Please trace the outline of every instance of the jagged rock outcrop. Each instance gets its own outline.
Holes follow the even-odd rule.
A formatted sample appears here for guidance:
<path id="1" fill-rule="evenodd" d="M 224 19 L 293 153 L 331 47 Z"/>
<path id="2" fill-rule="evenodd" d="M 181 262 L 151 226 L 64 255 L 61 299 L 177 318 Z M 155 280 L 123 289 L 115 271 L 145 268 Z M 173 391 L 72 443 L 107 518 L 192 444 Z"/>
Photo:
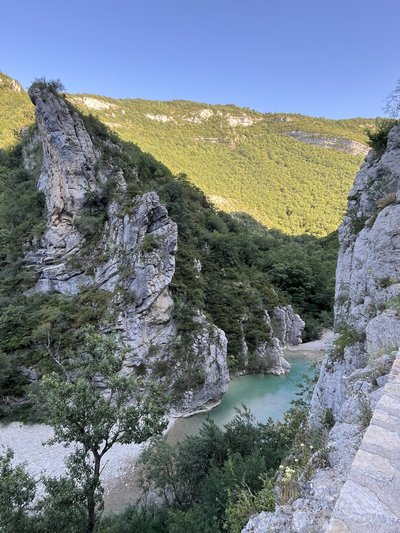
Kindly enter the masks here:
<path id="1" fill-rule="evenodd" d="M 274 333 L 281 343 L 283 347 L 288 346 L 292 346 L 300 344 L 302 341 L 302 335 L 305 327 L 305 323 L 298 314 L 294 313 L 291 305 L 280 307 L 274 307 L 273 313 L 275 320 L 275 324 Z"/>
<path id="2" fill-rule="evenodd" d="M 18 93 L 23 92 L 23 88 L 19 82 L 5 75 L 0 72 L 0 88 L 2 87 L 6 87 L 11 90 Z"/>
<path id="3" fill-rule="evenodd" d="M 104 147 L 118 156 L 122 148 L 108 139 L 99 140 L 90 136 L 82 118 L 67 101 L 43 83 L 35 83 L 28 93 L 36 107 L 37 129 L 24 148 L 25 166 L 32 170 L 38 168 L 38 154 L 41 154 L 38 188 L 44 193 L 47 215 L 45 231 L 25 257 L 37 280 L 28 294 L 54 292 L 73 297 L 85 290 L 93 289 L 108 294 L 107 318 L 101 326 L 104 331 L 116 331 L 128 348 L 124 364 L 124 371 L 156 376 L 171 394 L 171 406 L 175 413 L 186 414 L 200 409 L 219 400 L 228 387 L 227 344 L 225 333 L 209 322 L 199 310 L 195 309 L 190 342 L 183 337 L 173 313 L 174 304 L 169 287 L 175 272 L 178 229 L 155 192 L 150 192 L 127 199 L 127 180 L 118 164 L 104 156 Z M 265 325 L 270 338 L 257 346 L 255 356 L 262 364 L 262 369 L 277 374 L 287 373 L 291 367 L 283 357 L 283 347 L 300 342 L 304 323 L 290 306 L 274 308 L 270 315 L 265 311 Z M 193 270 L 201 273 L 201 263 L 194 261 Z M 97 233 L 85 233 L 87 225 L 92 230 L 94 225 Z M 138 172 L 132 169 L 134 175 L 139 180 Z M 95 206 L 94 213 L 88 206 Z"/>
<path id="4" fill-rule="evenodd" d="M 270 337 L 267 341 L 259 343 L 255 352 L 255 356 L 261 370 L 277 375 L 282 375 L 288 373 L 291 367 L 289 363 L 284 356 L 284 348 L 300 344 L 305 325 L 304 321 L 295 313 L 290 305 L 273 308 L 271 314 L 265 309 L 264 316 L 265 325 Z M 242 357 L 246 367 L 249 363 L 248 359 L 249 351 L 247 345 L 243 337 Z"/>
<path id="5" fill-rule="evenodd" d="M 227 345 L 227 340 L 224 331 L 208 323 L 204 316 L 200 314 L 195 319 L 199 329 L 192 347 L 193 353 L 195 357 L 201 359 L 201 379 L 205 379 L 201 388 L 189 390 L 184 393 L 182 401 L 178 407 L 178 414 L 202 410 L 207 409 L 218 401 L 221 397 L 221 393 L 227 390 L 229 382 L 229 374 L 226 361 Z"/>
<path id="6" fill-rule="evenodd" d="M 149 192 L 134 198 L 133 207 L 125 213 L 118 200 L 118 193 L 125 194 L 126 184 L 122 171 L 114 166 L 102 164 L 100 151 L 94 144 L 80 116 L 60 97 L 49 90 L 34 86 L 29 95 L 36 107 L 38 130 L 36 140 L 41 143 L 43 154 L 42 167 L 38 185 L 45 195 L 47 211 L 47 224 L 43 236 L 26 258 L 37 275 L 37 284 L 30 292 L 42 292 L 55 291 L 71 297 L 89 286 L 110 293 L 109 314 L 115 321 L 107 327 L 118 331 L 128 348 L 124 366 L 126 373 L 139 368 L 150 376 L 155 365 L 161 361 L 167 361 L 170 374 L 167 386 L 173 387 L 176 361 L 173 348 L 180 340 L 172 313 L 174 304 L 168 288 L 175 271 L 175 257 L 177 250 L 177 226 L 169 217 L 166 209 L 155 192 Z M 194 390 L 188 391 L 181 406 L 183 411 L 191 412 L 221 397 L 229 382 L 226 353 L 226 339 L 224 333 L 202 317 L 193 339 L 192 350 L 204 375 Z M 89 261 L 96 260 L 90 269 L 82 260 L 87 239 L 79 229 L 79 219 L 83 212 L 88 195 L 101 197 L 104 187 L 111 182 L 115 185 L 117 196 L 106 204 L 103 229 Z"/>
<path id="7" fill-rule="evenodd" d="M 356 177 L 354 186 L 349 195 L 348 212 L 339 231 L 340 247 L 337 270 L 335 304 L 335 338 L 325 357 L 312 399 L 310 423 L 321 427 L 327 414 L 335 422 L 327 440 L 329 468 L 316 469 L 310 480 L 304 484 L 302 496 L 289 505 L 279 506 L 275 513 L 263 513 L 251 519 L 244 531 L 257 533 L 266 531 L 296 533 L 323 532 L 340 532 L 365 533 L 377 529 L 387 532 L 398 531 L 399 517 L 393 515 L 391 503 L 379 502 L 379 506 L 357 517 L 367 502 L 362 500 L 368 492 L 370 505 L 386 492 L 374 493 L 368 483 L 379 484 L 387 472 L 387 460 L 392 461 L 392 466 L 399 463 L 400 443 L 397 429 L 393 434 L 391 451 L 385 454 L 382 446 L 382 458 L 378 464 L 378 456 L 362 471 L 358 452 L 365 428 L 378 403 L 377 412 L 383 411 L 379 401 L 384 393 L 384 387 L 400 345 L 400 126 L 396 126 L 389 134 L 386 150 L 380 155 L 372 151 L 367 157 Z M 386 412 L 384 421 L 377 415 L 372 419 L 387 435 L 389 419 Z M 365 449 L 374 452 L 380 447 L 370 448 L 370 433 L 376 436 L 381 431 L 373 428 L 367 431 Z M 389 392 L 384 403 L 397 402 L 397 395 Z M 361 480 L 363 487 L 357 494 L 357 482 Z M 399 408 L 392 404 L 391 410 Z M 372 476 L 366 484 L 366 478 Z"/>

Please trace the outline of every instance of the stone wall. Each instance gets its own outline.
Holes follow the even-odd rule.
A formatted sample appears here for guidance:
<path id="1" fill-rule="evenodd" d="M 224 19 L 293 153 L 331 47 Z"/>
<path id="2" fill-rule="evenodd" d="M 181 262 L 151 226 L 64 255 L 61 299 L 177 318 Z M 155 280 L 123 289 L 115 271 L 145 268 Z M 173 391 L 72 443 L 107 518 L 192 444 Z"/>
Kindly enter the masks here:
<path id="1" fill-rule="evenodd" d="M 359 449 L 354 459 L 347 479 L 341 491 L 328 526 L 327 533 L 368 533 L 376 530 L 382 533 L 395 533 L 400 531 L 400 506 L 399 502 L 400 486 L 400 351 L 393 364 L 388 383 L 385 386 L 383 394 L 375 409 L 370 423 L 365 433 Z"/>

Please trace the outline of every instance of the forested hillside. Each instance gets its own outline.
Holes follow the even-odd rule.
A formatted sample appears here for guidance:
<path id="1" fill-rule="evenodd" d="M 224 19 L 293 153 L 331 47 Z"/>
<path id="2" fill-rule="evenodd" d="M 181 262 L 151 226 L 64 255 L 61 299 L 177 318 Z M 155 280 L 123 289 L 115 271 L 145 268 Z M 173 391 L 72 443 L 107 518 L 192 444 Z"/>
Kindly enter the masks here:
<path id="1" fill-rule="evenodd" d="M 265 114 L 231 105 L 218 106 L 185 101 L 162 102 L 133 99 L 120 100 L 90 95 L 69 95 L 70 101 L 85 113 L 95 115 L 123 139 L 134 143 L 163 163 L 175 174 L 185 173 L 192 183 L 200 188 L 217 208 L 230 213 L 246 213 L 266 227 L 278 229 L 287 234 L 325 236 L 337 228 L 343 216 L 348 190 L 367 148 L 365 129 L 371 122 L 365 119 L 333 120 L 296 115 Z M 9 148 L 16 139 L 15 135 L 21 128 L 33 122 L 33 108 L 25 92 L 20 91 L 19 84 L 0 73 L 0 148 Z"/>
<path id="2" fill-rule="evenodd" d="M 8 149 L 15 145 L 18 140 L 19 133 L 21 129 L 32 124 L 34 120 L 34 110 L 27 94 L 22 88 L 18 82 L 0 72 L 0 149 Z"/>
<path id="3" fill-rule="evenodd" d="M 125 140 L 133 142 L 165 164 L 175 173 L 186 173 L 191 182 L 200 188 L 217 207 L 227 212 L 246 213 L 268 228 L 275 228 L 291 235 L 309 234 L 319 236 L 327 235 L 338 227 L 345 209 L 348 189 L 366 151 L 365 119 L 330 120 L 299 115 L 264 114 L 231 105 L 216 106 L 185 101 L 160 102 L 141 100 L 119 100 L 87 95 L 72 95 L 69 99 L 85 113 L 93 113 Z"/>

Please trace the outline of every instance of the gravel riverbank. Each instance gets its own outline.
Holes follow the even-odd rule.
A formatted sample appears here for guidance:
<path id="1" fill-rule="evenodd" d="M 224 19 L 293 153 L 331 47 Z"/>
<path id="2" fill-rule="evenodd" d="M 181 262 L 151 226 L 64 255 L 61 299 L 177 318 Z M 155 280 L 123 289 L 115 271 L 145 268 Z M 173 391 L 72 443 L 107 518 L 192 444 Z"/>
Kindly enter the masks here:
<path id="1" fill-rule="evenodd" d="M 49 445 L 45 444 L 53 435 L 52 427 L 42 424 L 27 425 L 15 422 L 5 425 L 0 425 L 0 453 L 4 452 L 6 448 L 12 448 L 14 452 L 14 464 L 25 463 L 28 471 L 38 480 L 42 474 L 56 477 L 62 475 L 65 470 L 64 459 L 73 451 L 73 447 L 65 447 L 60 444 Z M 125 477 L 127 473 L 131 475 L 135 467 L 135 460 L 144 448 L 145 444 L 135 444 L 123 445 L 115 444 L 105 457 L 102 478 L 105 489 L 105 495 L 106 505 L 117 479 Z M 38 495 L 42 494 L 43 488 L 39 485 Z"/>
<path id="2" fill-rule="evenodd" d="M 297 352 L 302 354 L 301 355 L 313 361 L 321 361 L 323 358 L 325 349 L 333 339 L 333 332 L 327 329 L 321 337 L 321 339 L 288 347 L 284 351 L 286 355 L 295 356 Z"/>

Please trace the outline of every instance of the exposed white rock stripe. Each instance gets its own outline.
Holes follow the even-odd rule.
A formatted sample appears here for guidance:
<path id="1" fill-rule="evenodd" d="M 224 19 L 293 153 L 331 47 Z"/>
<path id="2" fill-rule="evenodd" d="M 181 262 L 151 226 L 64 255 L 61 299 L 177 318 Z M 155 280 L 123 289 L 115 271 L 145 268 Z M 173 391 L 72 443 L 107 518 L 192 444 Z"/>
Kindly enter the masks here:
<path id="1" fill-rule="evenodd" d="M 398 533 L 400 529 L 400 377 L 400 351 L 393 364 L 389 380 L 384 389 L 384 393 L 377 405 L 360 447 L 356 455 L 347 479 L 341 491 L 326 533 L 368 533 L 378 531 L 382 533 Z"/>

